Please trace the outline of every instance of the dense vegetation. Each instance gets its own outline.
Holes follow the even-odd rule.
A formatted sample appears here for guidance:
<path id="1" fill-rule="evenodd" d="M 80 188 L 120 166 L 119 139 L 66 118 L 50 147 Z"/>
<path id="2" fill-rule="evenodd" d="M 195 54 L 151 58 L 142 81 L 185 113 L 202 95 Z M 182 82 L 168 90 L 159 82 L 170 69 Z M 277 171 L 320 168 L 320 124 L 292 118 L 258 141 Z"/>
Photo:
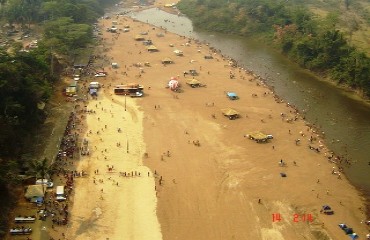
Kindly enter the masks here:
<path id="1" fill-rule="evenodd" d="M 248 36 L 264 36 L 272 41 L 288 56 L 302 66 L 311 70 L 325 77 L 329 77 L 337 82 L 348 86 L 363 93 L 363 96 L 370 97 L 370 58 L 364 53 L 349 44 L 347 39 L 341 31 L 335 28 L 338 22 L 338 14 L 327 14 L 325 18 L 319 18 L 311 12 L 302 4 L 298 4 L 299 1 L 243 0 L 183 0 L 177 5 L 180 10 L 193 20 L 194 25 L 209 30 Z M 349 7 L 352 1 L 344 1 L 345 6 Z"/>
<path id="2" fill-rule="evenodd" d="M 2 192 L 0 212 L 4 213 L 0 217 L 0 237 L 1 239 L 7 226 L 7 217 L 6 212 L 11 206 L 9 198 L 11 194 L 8 188 L 18 183 L 18 177 L 21 172 L 27 171 L 33 175 L 43 176 L 47 167 L 47 160 L 34 160 L 27 151 L 26 145 L 32 143 L 32 137 L 42 125 L 47 116 L 47 112 L 45 107 L 52 93 L 53 86 L 58 79 L 58 74 L 51 70 L 51 58 L 56 56 L 64 58 L 65 62 L 70 61 L 82 49 L 92 42 L 92 29 L 91 25 L 103 12 L 104 6 L 113 2 L 109 0 L 62 0 L 58 1 L 40 0 L 1 0 L 0 5 L 2 25 L 8 23 L 3 30 L 5 34 L 1 36 L 0 61 L 0 192 Z M 29 51 L 20 51 L 23 47 L 21 42 L 14 42 L 15 37 L 37 34 L 31 30 L 36 26 L 41 27 L 41 32 L 37 43 L 38 47 Z M 15 32 L 18 36 L 14 37 Z"/>

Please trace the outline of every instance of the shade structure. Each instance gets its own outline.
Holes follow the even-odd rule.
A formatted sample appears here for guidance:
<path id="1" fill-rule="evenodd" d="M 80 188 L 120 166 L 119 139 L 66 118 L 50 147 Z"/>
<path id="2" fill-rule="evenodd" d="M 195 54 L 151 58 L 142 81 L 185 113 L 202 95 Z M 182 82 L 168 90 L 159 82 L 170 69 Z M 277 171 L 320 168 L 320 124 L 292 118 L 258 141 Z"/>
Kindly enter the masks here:
<path id="1" fill-rule="evenodd" d="M 198 80 L 196 79 L 188 79 L 186 83 L 190 85 L 198 85 L 202 83 Z"/>
<path id="2" fill-rule="evenodd" d="M 222 115 L 229 116 L 234 116 L 239 114 L 237 111 L 231 108 L 224 108 L 226 109 L 221 109 L 221 112 L 224 114 Z"/>
<path id="3" fill-rule="evenodd" d="M 157 47 L 153 46 L 155 45 L 151 45 L 147 47 L 147 50 L 152 52 L 157 51 L 158 51 Z"/>
<path id="4" fill-rule="evenodd" d="M 173 63 L 172 59 L 167 57 L 168 58 L 164 58 L 162 61 L 162 63 Z"/>
<path id="5" fill-rule="evenodd" d="M 133 38 L 137 41 L 142 41 L 146 39 L 141 35 L 137 35 Z"/>

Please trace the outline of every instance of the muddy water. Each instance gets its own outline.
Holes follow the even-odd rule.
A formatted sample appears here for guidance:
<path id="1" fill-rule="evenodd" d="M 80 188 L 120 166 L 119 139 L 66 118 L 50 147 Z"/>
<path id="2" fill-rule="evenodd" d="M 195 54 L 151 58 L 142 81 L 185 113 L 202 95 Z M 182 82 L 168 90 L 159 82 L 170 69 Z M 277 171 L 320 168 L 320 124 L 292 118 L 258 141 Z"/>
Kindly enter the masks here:
<path id="1" fill-rule="evenodd" d="M 182 35 L 195 38 L 207 42 L 212 46 L 220 50 L 223 54 L 231 57 L 247 68 L 267 79 L 268 84 L 274 87 L 277 94 L 288 102 L 296 106 L 300 111 L 305 113 L 306 120 L 320 128 L 325 134 L 327 145 L 337 154 L 350 160 L 353 164 L 343 164 L 347 176 L 354 185 L 362 190 L 369 196 L 370 192 L 370 145 L 370 105 L 362 101 L 352 94 L 338 89 L 334 86 L 317 78 L 308 72 L 301 69 L 295 64 L 286 60 L 281 54 L 261 43 L 235 36 L 206 32 L 193 28 L 191 21 L 186 17 L 174 15 L 155 9 L 151 9 L 129 14 L 141 21 L 164 27 L 169 31 Z"/>

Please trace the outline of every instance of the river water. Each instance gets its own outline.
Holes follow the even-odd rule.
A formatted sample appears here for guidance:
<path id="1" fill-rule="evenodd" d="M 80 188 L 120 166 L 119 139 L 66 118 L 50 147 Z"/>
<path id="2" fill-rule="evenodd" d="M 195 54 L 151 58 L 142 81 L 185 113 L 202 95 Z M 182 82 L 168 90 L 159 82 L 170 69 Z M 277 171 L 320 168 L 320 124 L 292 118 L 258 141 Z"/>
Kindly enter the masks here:
<path id="1" fill-rule="evenodd" d="M 307 121 L 315 125 L 325 134 L 327 146 L 338 155 L 343 156 L 352 161 L 352 165 L 343 165 L 345 173 L 353 185 L 360 189 L 366 195 L 370 197 L 370 104 L 364 102 L 351 93 L 339 89 L 327 82 L 322 81 L 288 60 L 279 53 L 262 43 L 236 36 L 206 32 L 198 29 L 194 29 L 191 22 L 187 17 L 175 15 L 153 8 L 139 12 L 131 12 L 129 15 L 141 21 L 165 28 L 169 31 L 181 35 L 198 39 L 207 42 L 213 47 L 220 50 L 224 54 L 236 60 L 244 67 L 267 79 L 267 83 L 275 89 L 276 94 L 291 104 L 295 105 L 300 111 L 304 111 Z"/>

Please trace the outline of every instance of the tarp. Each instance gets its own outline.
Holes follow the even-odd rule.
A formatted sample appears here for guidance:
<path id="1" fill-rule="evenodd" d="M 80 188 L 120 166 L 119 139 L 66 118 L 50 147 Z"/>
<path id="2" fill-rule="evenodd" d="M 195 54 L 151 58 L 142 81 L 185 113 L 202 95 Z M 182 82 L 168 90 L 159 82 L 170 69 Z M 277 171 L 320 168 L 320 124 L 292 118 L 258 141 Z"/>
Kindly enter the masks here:
<path id="1" fill-rule="evenodd" d="M 231 108 L 227 108 L 225 109 L 221 109 L 221 112 L 226 116 L 232 116 L 240 114 L 235 110 Z"/>
<path id="2" fill-rule="evenodd" d="M 42 185 L 29 185 L 27 188 L 26 192 L 24 196 L 28 199 L 30 199 L 36 197 L 44 197 L 44 194 L 46 190 L 46 187 Z"/>

